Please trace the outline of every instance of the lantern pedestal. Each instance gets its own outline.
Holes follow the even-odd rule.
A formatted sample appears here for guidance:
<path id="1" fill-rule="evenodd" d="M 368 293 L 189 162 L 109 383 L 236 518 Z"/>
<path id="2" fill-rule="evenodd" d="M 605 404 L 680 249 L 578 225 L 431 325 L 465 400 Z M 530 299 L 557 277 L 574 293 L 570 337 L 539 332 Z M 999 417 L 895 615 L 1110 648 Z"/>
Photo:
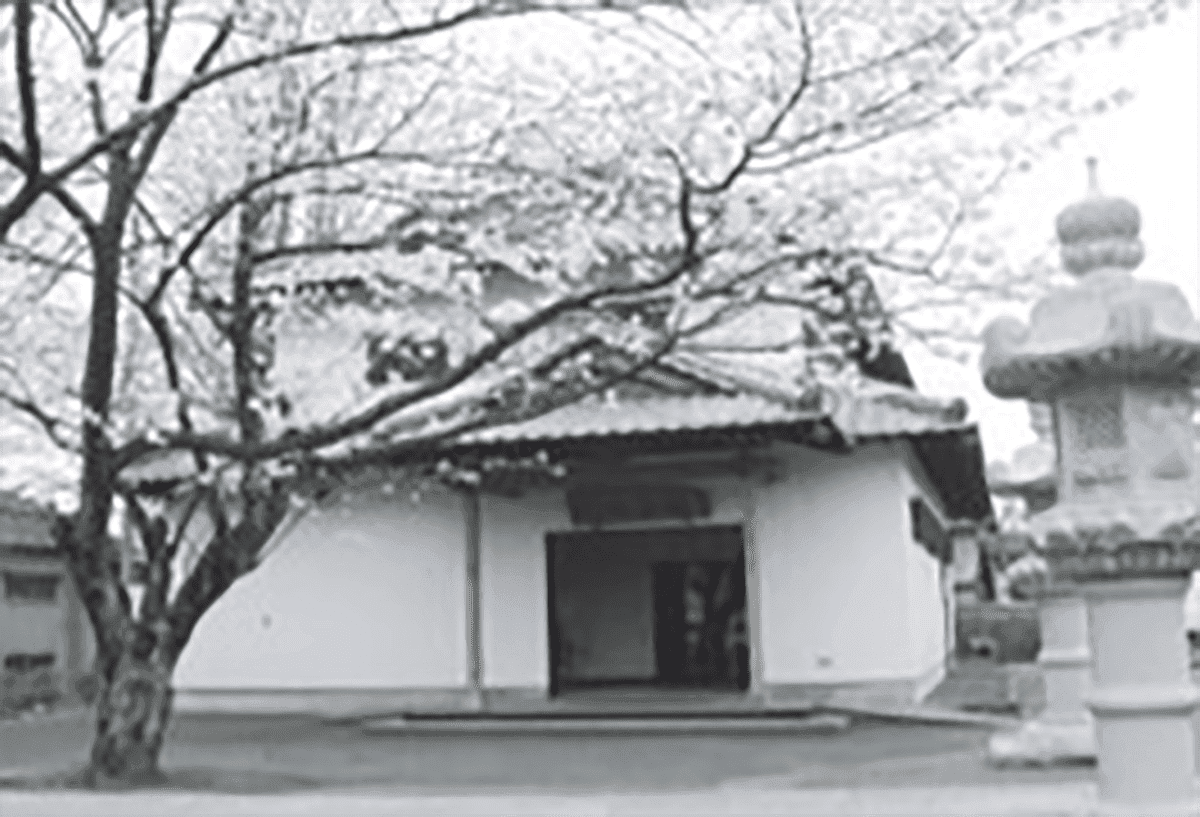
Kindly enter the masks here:
<path id="1" fill-rule="evenodd" d="M 1189 581 L 1185 572 L 1145 570 L 1121 576 L 1119 572 L 1080 579 L 1087 606 L 1094 674 L 1086 702 L 1095 720 L 1098 767 L 1098 792 L 1101 800 L 1117 809 L 1178 808 L 1189 814 L 1198 793 L 1195 782 L 1196 750 L 1193 718 L 1200 696 L 1190 681 L 1182 605 Z"/>
<path id="2" fill-rule="evenodd" d="M 1084 702 L 1090 686 L 1091 666 L 1088 637 L 1087 608 L 1078 588 L 1061 583 L 1040 589 L 1038 611 L 1042 642 L 1038 662 L 1044 682 L 1046 706 L 1038 715 L 1014 731 L 993 735 L 988 744 L 988 760 L 999 765 L 1050 765 L 1058 763 L 1083 763 L 1095 761 L 1097 754 L 1093 719 Z"/>

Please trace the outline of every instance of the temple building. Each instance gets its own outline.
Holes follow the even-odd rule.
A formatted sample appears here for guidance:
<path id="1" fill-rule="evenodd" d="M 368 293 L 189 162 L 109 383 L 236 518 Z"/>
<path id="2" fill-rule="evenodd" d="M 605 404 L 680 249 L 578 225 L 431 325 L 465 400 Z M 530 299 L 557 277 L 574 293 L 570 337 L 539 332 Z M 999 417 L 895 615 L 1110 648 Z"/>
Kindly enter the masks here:
<path id="1" fill-rule="evenodd" d="M 543 711 L 586 706 L 616 692 L 629 706 L 683 708 L 705 696 L 740 710 L 796 709 L 814 705 L 910 706 L 941 681 L 954 638 L 953 529 L 991 518 L 979 438 L 962 402 L 926 398 L 909 387 L 862 376 L 852 388 L 818 388 L 775 370 L 676 353 L 617 390 L 524 422 L 472 432 L 448 443 L 437 455 L 482 477 L 404 482 L 381 472 L 348 485 L 284 527 L 255 569 L 235 584 L 201 620 L 176 669 L 177 706 L 182 710 L 351 713 Z M 542 464 L 525 470 L 484 468 L 494 462 Z"/>

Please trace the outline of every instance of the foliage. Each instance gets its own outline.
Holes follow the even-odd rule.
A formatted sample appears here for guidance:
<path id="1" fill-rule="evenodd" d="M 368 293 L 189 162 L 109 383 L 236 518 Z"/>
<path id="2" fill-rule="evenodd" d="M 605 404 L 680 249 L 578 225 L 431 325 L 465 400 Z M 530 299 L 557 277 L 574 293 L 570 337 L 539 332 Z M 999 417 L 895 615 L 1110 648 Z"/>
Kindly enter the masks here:
<path id="1" fill-rule="evenodd" d="M 1041 647 L 1041 635 L 1036 606 L 1027 603 L 1001 604 L 990 602 L 960 605 L 956 615 L 956 642 L 960 658 L 968 658 L 985 650 L 986 656 L 999 663 L 1027 663 L 1035 660 Z"/>

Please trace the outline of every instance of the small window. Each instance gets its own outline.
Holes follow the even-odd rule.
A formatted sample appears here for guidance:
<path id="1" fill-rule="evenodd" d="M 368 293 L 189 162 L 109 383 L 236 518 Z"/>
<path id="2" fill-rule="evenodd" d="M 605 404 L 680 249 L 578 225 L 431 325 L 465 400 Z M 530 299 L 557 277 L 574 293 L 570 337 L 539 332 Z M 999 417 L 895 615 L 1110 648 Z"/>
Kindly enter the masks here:
<path id="1" fill-rule="evenodd" d="M 57 599 L 57 587 L 61 577 L 53 574 L 35 574 L 11 573 L 5 572 L 4 576 L 5 598 L 9 600 L 45 603 L 55 603 Z"/>
<path id="2" fill-rule="evenodd" d="M 4 667 L 5 671 L 20 673 L 29 672 L 52 667 L 56 661 L 53 653 L 41 653 L 37 654 L 23 653 L 13 653 L 5 656 L 4 661 Z"/>

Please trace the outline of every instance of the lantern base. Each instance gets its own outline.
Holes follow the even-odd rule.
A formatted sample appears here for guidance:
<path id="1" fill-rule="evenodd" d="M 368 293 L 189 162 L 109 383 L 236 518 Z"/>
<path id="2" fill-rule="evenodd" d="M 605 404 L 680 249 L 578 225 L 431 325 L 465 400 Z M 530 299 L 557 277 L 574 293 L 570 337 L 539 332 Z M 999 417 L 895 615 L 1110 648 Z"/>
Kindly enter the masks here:
<path id="1" fill-rule="evenodd" d="M 1094 726 L 1090 718 L 1082 719 L 1068 721 L 1032 720 L 1013 731 L 994 734 L 989 740 L 987 748 L 988 761 L 999 766 L 1040 766 L 1093 764 L 1097 759 L 1097 747 Z"/>
<path id="2" fill-rule="evenodd" d="M 1089 817 L 1196 817 L 1200 812 L 1200 793 L 1195 797 L 1172 802 L 1156 802 L 1129 804 L 1109 802 L 1097 796 L 1087 805 L 1087 811 L 1081 812 Z"/>

